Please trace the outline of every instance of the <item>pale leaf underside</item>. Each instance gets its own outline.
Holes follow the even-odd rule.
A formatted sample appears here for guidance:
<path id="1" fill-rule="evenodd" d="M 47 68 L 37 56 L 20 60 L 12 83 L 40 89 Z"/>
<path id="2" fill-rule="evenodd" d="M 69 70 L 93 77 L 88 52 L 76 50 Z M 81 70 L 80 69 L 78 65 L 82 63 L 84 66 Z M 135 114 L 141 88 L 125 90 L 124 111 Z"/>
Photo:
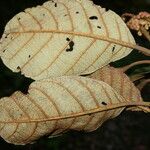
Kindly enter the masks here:
<path id="1" fill-rule="evenodd" d="M 42 136 L 47 135 L 57 135 L 61 133 L 65 132 L 71 129 L 80 131 L 83 130 L 89 132 L 95 130 L 100 127 L 103 122 L 107 120 L 115 117 L 119 115 L 120 113 L 130 102 L 127 101 L 114 90 L 106 83 L 88 78 L 80 77 L 60 77 L 56 78 L 38 81 L 32 83 L 29 89 L 29 94 L 25 95 L 20 92 L 17 92 L 12 95 L 13 96 L 2 98 L 0 102 L 0 135 L 8 142 L 15 144 L 26 144 L 38 139 Z"/>
<path id="2" fill-rule="evenodd" d="M 135 42 L 129 30 L 119 16 L 110 10 L 106 11 L 102 8 L 93 4 L 94 3 L 88 0 L 83 0 L 80 2 L 76 0 L 57 0 L 53 1 L 49 1 L 40 6 L 34 8 L 30 8 L 16 15 L 6 26 L 4 34 L 0 42 L 0 54 L 2 59 L 6 66 L 7 66 L 15 72 L 21 71 L 26 76 L 37 80 L 54 76 L 69 75 L 76 75 L 92 73 L 99 68 L 106 65 L 111 62 L 122 58 L 129 54 L 133 45 L 135 45 Z"/>

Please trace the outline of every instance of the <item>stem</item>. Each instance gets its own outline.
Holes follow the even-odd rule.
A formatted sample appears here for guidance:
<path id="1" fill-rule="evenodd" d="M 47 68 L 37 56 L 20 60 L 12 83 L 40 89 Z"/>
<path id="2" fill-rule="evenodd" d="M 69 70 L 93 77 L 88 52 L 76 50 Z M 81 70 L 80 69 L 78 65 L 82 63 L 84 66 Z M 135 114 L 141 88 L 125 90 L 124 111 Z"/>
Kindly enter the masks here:
<path id="1" fill-rule="evenodd" d="M 134 111 L 142 111 L 146 113 L 150 113 L 150 108 L 148 107 L 139 106 L 135 107 L 130 107 L 125 110 Z"/>
<path id="2" fill-rule="evenodd" d="M 142 74 L 137 74 L 130 76 L 130 80 L 133 82 L 138 81 L 136 80 L 140 80 L 144 78 L 144 75 Z"/>
<path id="3" fill-rule="evenodd" d="M 125 72 L 131 68 L 137 65 L 146 64 L 150 64 L 150 60 L 141 60 L 143 61 L 138 61 L 130 64 L 130 65 L 125 66 L 121 68 L 123 72 Z"/>
<path id="4" fill-rule="evenodd" d="M 137 45 L 136 44 L 134 48 L 138 50 L 148 56 L 150 56 L 150 49 L 148 49 L 144 47 Z"/>
<path id="5" fill-rule="evenodd" d="M 140 110 L 143 111 L 146 113 L 150 113 L 150 108 L 141 106 L 137 106 L 142 109 Z"/>
<path id="6" fill-rule="evenodd" d="M 144 86 L 150 82 L 150 79 L 144 79 L 141 83 L 137 85 L 138 89 L 141 91 L 144 87 Z"/>

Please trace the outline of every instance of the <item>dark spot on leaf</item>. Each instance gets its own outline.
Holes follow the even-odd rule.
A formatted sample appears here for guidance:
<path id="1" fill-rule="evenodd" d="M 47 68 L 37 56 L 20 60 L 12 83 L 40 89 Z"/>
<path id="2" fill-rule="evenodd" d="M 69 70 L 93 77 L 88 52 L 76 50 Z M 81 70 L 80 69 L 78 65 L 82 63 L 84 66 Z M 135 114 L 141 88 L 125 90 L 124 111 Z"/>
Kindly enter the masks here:
<path id="1" fill-rule="evenodd" d="M 19 67 L 18 65 L 17 70 L 21 70 L 20 65 Z"/>
<path id="2" fill-rule="evenodd" d="M 57 7 L 57 3 L 55 3 L 55 7 Z"/>
<path id="3" fill-rule="evenodd" d="M 69 43 L 69 48 L 65 50 L 67 51 L 65 52 L 69 52 L 73 51 L 74 43 L 75 42 L 71 41 Z"/>
<path id="4" fill-rule="evenodd" d="M 101 29 L 100 25 L 99 27 L 98 25 L 97 28 Z"/>
<path id="5" fill-rule="evenodd" d="M 70 40 L 67 36 L 66 41 L 70 41 Z"/>
<path id="6" fill-rule="evenodd" d="M 6 34 L 4 38 L 7 38 L 8 36 L 8 34 Z"/>
<path id="7" fill-rule="evenodd" d="M 106 11 L 110 10 L 108 9 L 110 8 L 105 8 Z"/>
<path id="8" fill-rule="evenodd" d="M 22 18 L 19 17 L 16 19 L 20 20 Z"/>
<path id="9" fill-rule="evenodd" d="M 42 15 L 45 16 L 45 14 Z"/>
<path id="10" fill-rule="evenodd" d="M 32 55 L 27 56 L 30 58 L 31 56 Z"/>
<path id="11" fill-rule="evenodd" d="M 97 20 L 99 18 L 96 16 L 92 16 L 88 18 L 91 20 Z"/>
<path id="12" fill-rule="evenodd" d="M 100 103 L 103 105 L 107 105 L 108 104 L 104 102 Z"/>
<path id="13" fill-rule="evenodd" d="M 114 45 L 112 49 L 112 52 L 116 51 L 115 50 L 116 45 Z"/>
<path id="14" fill-rule="evenodd" d="M 77 14 L 79 14 L 78 10 L 76 13 Z"/>
<path id="15" fill-rule="evenodd" d="M 6 50 L 5 48 L 3 51 L 3 54 Z"/>
<path id="16" fill-rule="evenodd" d="M 63 15 L 65 16 L 69 15 L 67 14 Z"/>

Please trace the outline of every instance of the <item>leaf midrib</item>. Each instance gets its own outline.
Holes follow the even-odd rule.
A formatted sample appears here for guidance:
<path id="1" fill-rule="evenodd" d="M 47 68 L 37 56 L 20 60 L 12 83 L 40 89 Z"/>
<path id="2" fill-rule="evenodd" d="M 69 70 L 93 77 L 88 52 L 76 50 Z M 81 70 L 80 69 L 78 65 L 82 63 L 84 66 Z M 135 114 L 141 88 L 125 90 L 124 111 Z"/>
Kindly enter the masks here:
<path id="1" fill-rule="evenodd" d="M 111 105 L 113 104 L 105 106 L 104 106 L 97 108 L 92 109 L 87 111 L 81 112 L 76 113 L 67 115 L 65 116 L 52 117 L 46 118 L 33 119 L 27 120 L 28 119 L 24 120 L 26 119 L 18 120 L 4 121 L 0 121 L 0 123 L 26 123 L 41 122 L 52 121 L 56 120 L 60 120 L 72 118 L 79 117 L 92 114 L 106 111 L 111 110 L 117 109 L 120 108 L 124 108 L 128 106 L 147 106 L 147 103 L 145 102 L 140 101 L 142 102 L 126 102 L 118 103 Z"/>
<path id="2" fill-rule="evenodd" d="M 29 31 L 14 32 L 6 33 L 9 34 L 23 34 L 28 33 L 26 34 L 31 33 L 40 33 L 38 34 L 43 33 L 50 33 L 63 34 L 67 34 L 76 36 L 80 36 L 94 39 L 99 40 L 101 40 L 116 44 L 126 47 L 133 49 L 135 48 L 136 44 L 134 44 L 122 41 L 123 40 L 119 40 L 112 38 L 104 36 L 92 34 L 90 33 L 87 34 L 87 33 L 76 32 L 72 31 L 68 31 L 52 30 L 40 30 L 42 31 L 36 30 L 31 30 Z"/>

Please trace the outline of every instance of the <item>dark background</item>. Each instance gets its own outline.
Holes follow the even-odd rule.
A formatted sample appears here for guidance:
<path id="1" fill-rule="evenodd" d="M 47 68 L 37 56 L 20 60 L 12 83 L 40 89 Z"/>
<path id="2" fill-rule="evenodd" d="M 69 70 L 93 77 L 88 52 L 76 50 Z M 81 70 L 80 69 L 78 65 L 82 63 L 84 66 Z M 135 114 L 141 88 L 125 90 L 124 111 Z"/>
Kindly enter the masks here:
<path id="1" fill-rule="evenodd" d="M 73 131 L 66 134 L 60 137 L 49 139 L 45 138 L 38 140 L 35 144 L 23 146 L 15 146 L 7 143 L 1 139 L 0 142 L 0 149 L 23 150 L 45 150 L 49 149 L 56 150 L 60 149 L 63 150 L 98 150 L 98 149 L 103 150 L 150 150 L 150 114 L 145 114 L 141 112 L 123 112 L 120 116 L 103 124 L 103 126 L 94 132 L 90 133 L 77 132 Z M 11 95 L 14 91 L 19 90 L 26 92 L 28 85 L 33 81 L 21 76 L 18 72 L 17 74 L 13 73 L 7 68 L 3 64 L 0 59 L 0 97 L 7 96 Z M 5 26 L 8 21 L 15 15 L 26 8 L 35 6 L 42 3 L 47 0 L 0 0 L 0 38 L 2 34 Z M 135 14 L 141 11 L 150 11 L 150 0 L 94 0 L 95 3 L 107 8 L 111 9 L 120 15 L 126 12 L 134 13 Z M 120 61 L 113 63 L 113 66 L 120 67 L 135 61 L 149 58 L 141 54 L 134 50 L 129 56 Z M 127 72 L 129 76 L 130 75 L 137 73 L 145 72 L 147 78 L 149 74 L 150 68 L 146 65 L 139 66 L 135 67 Z M 132 32 L 138 44 L 150 48 L 150 43 L 145 39 L 141 37 L 137 37 L 136 33 Z M 150 86 L 148 85 L 143 89 L 142 94 L 146 102 L 149 98 Z"/>

